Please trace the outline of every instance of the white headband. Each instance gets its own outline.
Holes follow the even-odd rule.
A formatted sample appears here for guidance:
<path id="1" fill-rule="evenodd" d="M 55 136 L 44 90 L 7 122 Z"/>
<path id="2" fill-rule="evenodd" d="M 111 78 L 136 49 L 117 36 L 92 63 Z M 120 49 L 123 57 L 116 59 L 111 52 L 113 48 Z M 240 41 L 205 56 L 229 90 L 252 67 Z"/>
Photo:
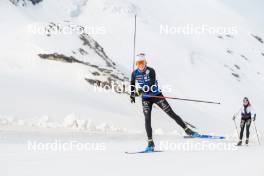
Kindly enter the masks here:
<path id="1" fill-rule="evenodd" d="M 145 60 L 146 60 L 145 54 L 143 53 L 139 53 L 141 54 L 136 55 L 136 61 Z"/>

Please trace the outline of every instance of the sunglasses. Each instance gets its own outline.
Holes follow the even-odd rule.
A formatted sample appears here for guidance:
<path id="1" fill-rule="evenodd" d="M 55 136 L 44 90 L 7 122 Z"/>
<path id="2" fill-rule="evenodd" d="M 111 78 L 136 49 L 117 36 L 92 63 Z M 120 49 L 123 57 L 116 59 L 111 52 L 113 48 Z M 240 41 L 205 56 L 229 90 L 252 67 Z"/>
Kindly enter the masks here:
<path id="1" fill-rule="evenodd" d="M 137 61 L 136 64 L 137 66 L 144 65 L 146 64 L 145 60 L 139 60 L 141 61 Z"/>

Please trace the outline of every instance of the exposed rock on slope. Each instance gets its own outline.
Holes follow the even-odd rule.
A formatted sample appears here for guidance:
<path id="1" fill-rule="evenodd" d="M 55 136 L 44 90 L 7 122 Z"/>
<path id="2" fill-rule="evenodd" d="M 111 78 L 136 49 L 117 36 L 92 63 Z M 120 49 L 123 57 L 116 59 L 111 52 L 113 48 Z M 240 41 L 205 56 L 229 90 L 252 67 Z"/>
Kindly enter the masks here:
<path id="1" fill-rule="evenodd" d="M 53 40 L 53 37 L 56 37 L 56 35 L 59 35 L 59 32 L 64 32 L 62 28 L 67 27 L 75 31 L 79 31 L 70 35 L 75 39 L 77 38 L 80 42 L 80 46 L 76 44 L 76 49 L 72 47 L 72 55 L 59 51 L 48 53 L 41 53 L 37 55 L 42 59 L 57 61 L 68 63 L 82 64 L 87 67 L 92 76 L 84 78 L 89 83 L 93 85 L 103 87 L 107 89 L 115 87 L 123 87 L 127 84 L 128 80 L 129 80 L 127 76 L 118 69 L 116 63 L 108 57 L 103 48 L 103 47 L 88 34 L 84 32 L 84 27 L 76 25 L 67 24 L 63 24 L 49 23 L 45 28 L 46 35 L 44 36 L 48 40 Z M 123 92 L 118 88 L 113 89 L 119 93 L 120 91 Z M 54 40 L 61 40 L 59 37 Z"/>

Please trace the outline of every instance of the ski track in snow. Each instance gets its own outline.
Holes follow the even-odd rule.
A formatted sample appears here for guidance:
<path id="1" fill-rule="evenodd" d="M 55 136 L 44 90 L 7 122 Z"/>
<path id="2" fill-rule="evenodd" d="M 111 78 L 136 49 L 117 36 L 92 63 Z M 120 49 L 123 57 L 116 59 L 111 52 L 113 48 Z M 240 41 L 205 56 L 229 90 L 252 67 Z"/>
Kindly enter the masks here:
<path id="1" fill-rule="evenodd" d="M 172 147 L 168 150 L 167 149 L 163 152 L 143 154 L 127 155 L 124 151 L 135 151 L 142 150 L 145 145 L 144 141 L 145 135 L 92 135 L 83 133 L 69 132 L 56 133 L 38 132 L 9 132 L 1 131 L 0 153 L 1 155 L 0 163 L 2 167 L 1 173 L 4 175 L 14 175 L 29 176 L 37 175 L 41 176 L 52 175 L 62 175 L 66 176 L 71 175 L 126 175 L 145 174 L 158 175 L 169 174 L 192 175 L 203 175 L 208 176 L 213 174 L 218 176 L 235 174 L 261 176 L 263 171 L 262 166 L 264 153 L 263 146 L 259 146 L 255 143 L 249 145 L 251 146 L 233 147 L 231 151 L 221 151 L 205 149 L 200 151 L 190 150 L 177 150 Z M 65 143 L 72 141 L 84 144 L 89 143 L 104 144 L 104 150 L 80 151 L 76 149 L 65 151 L 40 150 L 36 151 L 28 150 L 28 142 L 51 143 L 57 140 Z M 204 140 L 192 139 L 184 139 L 180 137 L 168 136 L 156 136 L 156 144 L 159 148 L 159 142 L 169 142 L 173 145 L 181 143 L 200 143 Z M 208 140 L 207 142 L 211 144 L 221 144 L 234 145 L 233 140 Z M 246 170 L 244 164 L 247 161 L 247 168 Z"/>

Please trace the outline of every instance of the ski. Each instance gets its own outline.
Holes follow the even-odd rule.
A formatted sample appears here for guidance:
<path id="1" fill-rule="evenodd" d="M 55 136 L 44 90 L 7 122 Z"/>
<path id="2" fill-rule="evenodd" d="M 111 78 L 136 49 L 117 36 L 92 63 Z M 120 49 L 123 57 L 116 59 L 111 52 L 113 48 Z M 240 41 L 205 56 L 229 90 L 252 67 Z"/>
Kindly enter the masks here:
<path id="1" fill-rule="evenodd" d="M 208 135 L 196 133 L 190 136 L 184 136 L 184 138 L 194 138 L 209 139 L 225 139 L 225 137 L 224 136 L 220 136 Z"/>
<path id="2" fill-rule="evenodd" d="M 241 147 L 249 147 L 249 145 L 245 145 L 247 144 L 243 145 L 235 145 L 235 146 L 240 148 Z"/>
<path id="3" fill-rule="evenodd" d="M 249 144 L 245 144 L 237 145 L 238 144 L 234 145 L 238 147 L 244 147 L 242 146 L 246 147 L 249 147 Z"/>
<path id="4" fill-rule="evenodd" d="M 164 152 L 162 151 L 157 150 L 153 151 L 144 151 L 146 150 L 142 151 L 130 152 L 125 152 L 125 154 L 138 154 L 151 153 L 155 153 Z"/>

